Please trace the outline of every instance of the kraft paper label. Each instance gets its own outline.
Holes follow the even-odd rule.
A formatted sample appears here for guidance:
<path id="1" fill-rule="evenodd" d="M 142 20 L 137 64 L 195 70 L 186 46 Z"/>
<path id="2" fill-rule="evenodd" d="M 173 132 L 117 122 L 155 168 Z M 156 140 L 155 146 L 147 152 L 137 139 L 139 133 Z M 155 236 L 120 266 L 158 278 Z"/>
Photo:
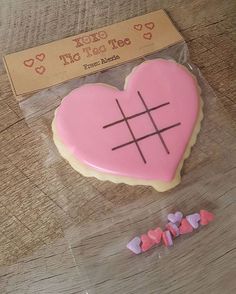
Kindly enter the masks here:
<path id="1" fill-rule="evenodd" d="M 154 12 L 127 20 L 122 22 L 67 38 L 4 56 L 3 60 L 10 80 L 14 95 L 19 99 L 23 96 L 66 81 L 76 77 L 80 77 L 103 70 L 152 53 L 184 40 L 166 14 L 162 9 Z"/>

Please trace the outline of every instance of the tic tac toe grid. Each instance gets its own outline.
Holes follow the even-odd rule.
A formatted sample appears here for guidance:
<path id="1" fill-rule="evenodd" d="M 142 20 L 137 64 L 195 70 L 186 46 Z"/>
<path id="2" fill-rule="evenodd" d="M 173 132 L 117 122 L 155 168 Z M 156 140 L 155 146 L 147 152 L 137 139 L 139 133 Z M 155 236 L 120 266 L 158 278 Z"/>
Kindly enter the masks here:
<path id="1" fill-rule="evenodd" d="M 122 108 L 118 99 L 115 99 L 117 106 L 119 109 L 122 117 L 121 119 L 108 124 L 102 127 L 105 128 L 103 129 L 117 125 L 115 124 L 125 123 L 129 131 L 132 138 L 133 139 L 120 145 L 116 146 L 112 148 L 112 151 L 114 151 L 121 148 L 125 148 L 127 146 L 131 144 L 135 144 L 144 164 L 148 163 L 147 162 L 144 155 L 142 150 L 139 144 L 139 142 L 153 136 L 157 135 L 162 144 L 164 149 L 167 154 L 171 154 L 166 143 L 163 138 L 162 134 L 170 129 L 174 128 L 180 125 L 181 123 L 179 122 L 161 129 L 158 128 L 156 123 L 151 113 L 156 110 L 160 108 L 164 107 L 170 104 L 170 102 L 167 102 L 151 108 L 148 108 L 143 96 L 141 95 L 140 91 L 137 91 L 137 95 L 141 101 L 144 107 L 144 111 L 137 113 L 134 114 L 130 116 L 126 116 Z M 146 134 L 144 136 L 136 138 L 132 129 L 129 123 L 129 120 L 131 120 L 137 117 L 144 115 L 148 115 L 149 119 L 155 130 L 154 132 Z"/>

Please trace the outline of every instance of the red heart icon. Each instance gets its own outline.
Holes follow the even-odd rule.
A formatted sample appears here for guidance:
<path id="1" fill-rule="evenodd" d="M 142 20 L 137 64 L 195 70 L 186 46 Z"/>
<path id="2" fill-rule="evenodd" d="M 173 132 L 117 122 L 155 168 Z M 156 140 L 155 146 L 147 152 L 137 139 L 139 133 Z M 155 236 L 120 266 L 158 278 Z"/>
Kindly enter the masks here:
<path id="1" fill-rule="evenodd" d="M 40 67 L 36 67 L 35 70 L 37 73 L 41 75 L 44 74 L 44 73 L 46 69 L 44 66 L 38 66 Z"/>
<path id="2" fill-rule="evenodd" d="M 134 29 L 140 31 L 142 30 L 142 24 L 136 24 L 135 26 L 134 24 Z"/>
<path id="3" fill-rule="evenodd" d="M 193 230 L 192 226 L 191 226 L 187 220 L 188 219 L 183 218 L 185 219 L 182 219 L 181 224 L 179 228 L 180 234 L 184 234 L 191 233 Z"/>
<path id="4" fill-rule="evenodd" d="M 42 61 L 44 60 L 45 56 L 45 54 L 44 53 L 40 53 L 41 54 L 37 54 L 35 57 L 37 60 Z"/>
<path id="5" fill-rule="evenodd" d="M 144 39 L 151 40 L 152 39 L 152 35 L 149 31 L 149 33 L 144 33 L 143 36 Z"/>
<path id="6" fill-rule="evenodd" d="M 148 22 L 150 23 L 146 23 L 145 26 L 147 28 L 151 30 L 153 29 L 155 25 L 154 24 L 153 22 Z"/>
<path id="7" fill-rule="evenodd" d="M 150 249 L 155 243 L 153 240 L 148 237 L 148 235 L 143 234 L 141 237 L 141 248 L 143 252 L 144 252 Z"/>
<path id="8" fill-rule="evenodd" d="M 34 63 L 34 59 L 30 59 L 26 60 L 23 62 L 25 66 L 30 67 L 32 67 Z"/>
<path id="9" fill-rule="evenodd" d="M 200 224 L 202 225 L 206 225 L 210 222 L 214 220 L 214 215 L 210 212 L 209 212 L 206 210 L 200 210 Z"/>
<path id="10" fill-rule="evenodd" d="M 154 230 L 149 230 L 148 233 L 147 232 L 149 238 L 153 240 L 156 244 L 159 244 L 161 240 L 162 235 L 162 231 L 159 227 Z"/>

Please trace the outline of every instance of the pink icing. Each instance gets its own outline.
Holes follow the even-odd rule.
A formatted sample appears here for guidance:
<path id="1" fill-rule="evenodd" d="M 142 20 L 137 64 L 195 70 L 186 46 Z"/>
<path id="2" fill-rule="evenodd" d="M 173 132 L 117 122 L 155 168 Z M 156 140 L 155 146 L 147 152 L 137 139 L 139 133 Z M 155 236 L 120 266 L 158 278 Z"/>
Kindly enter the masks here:
<path id="1" fill-rule="evenodd" d="M 103 84 L 88 84 L 76 89 L 64 98 L 56 113 L 55 121 L 57 133 L 68 150 L 81 162 L 102 172 L 140 179 L 170 181 L 174 178 L 176 170 L 184 154 L 186 146 L 190 138 L 198 115 L 199 105 L 199 99 L 196 82 L 192 75 L 182 66 L 172 61 L 157 59 L 140 64 L 129 77 L 126 89 L 122 91 Z M 114 150 L 112 148 L 134 140 L 125 121 L 103 128 L 105 126 L 116 121 L 123 119 L 122 111 L 126 117 L 146 111 L 142 99 L 149 109 L 160 105 L 167 104 L 150 112 L 156 128 L 147 112 L 127 121 L 136 139 L 150 134 L 157 133 L 139 141 Z M 158 131 L 173 125 L 177 125 L 158 134 Z"/>

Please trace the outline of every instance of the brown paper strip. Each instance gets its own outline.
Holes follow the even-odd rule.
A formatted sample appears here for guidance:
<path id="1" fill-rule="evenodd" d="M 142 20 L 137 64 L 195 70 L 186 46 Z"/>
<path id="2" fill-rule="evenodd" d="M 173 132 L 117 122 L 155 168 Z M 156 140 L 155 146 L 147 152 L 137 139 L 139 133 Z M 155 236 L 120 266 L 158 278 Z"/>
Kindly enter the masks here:
<path id="1" fill-rule="evenodd" d="M 19 100 L 21 96 L 67 81 L 76 77 L 80 77 L 115 66 L 120 64 L 152 53 L 184 40 L 169 18 L 163 10 L 159 10 L 148 14 L 137 17 L 105 27 L 85 33 L 53 42 L 43 45 L 7 55 L 3 59 L 11 84 L 14 94 Z"/>

